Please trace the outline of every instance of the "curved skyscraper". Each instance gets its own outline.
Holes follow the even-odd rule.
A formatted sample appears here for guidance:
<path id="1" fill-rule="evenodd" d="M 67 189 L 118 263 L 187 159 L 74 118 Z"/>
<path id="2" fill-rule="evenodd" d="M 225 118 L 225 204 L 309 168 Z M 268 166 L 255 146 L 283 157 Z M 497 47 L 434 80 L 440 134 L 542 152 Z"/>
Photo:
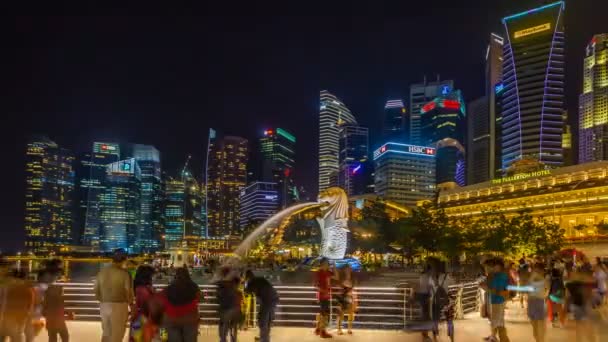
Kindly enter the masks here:
<path id="1" fill-rule="evenodd" d="M 505 37 L 503 67 L 503 79 L 504 91 L 502 95 L 502 170 L 508 169 L 515 161 L 523 159 L 532 159 L 551 166 L 561 166 L 563 162 L 562 137 L 564 126 L 562 118 L 564 111 L 564 2 L 560 1 L 503 18 Z"/>
<path id="2" fill-rule="evenodd" d="M 339 170 L 339 141 L 340 131 L 339 126 L 347 124 L 357 125 L 357 121 L 348 108 L 334 95 L 325 90 L 320 92 L 319 142 L 319 191 L 338 184 L 331 184 L 330 180 L 333 176 L 337 181 L 337 177 Z"/>

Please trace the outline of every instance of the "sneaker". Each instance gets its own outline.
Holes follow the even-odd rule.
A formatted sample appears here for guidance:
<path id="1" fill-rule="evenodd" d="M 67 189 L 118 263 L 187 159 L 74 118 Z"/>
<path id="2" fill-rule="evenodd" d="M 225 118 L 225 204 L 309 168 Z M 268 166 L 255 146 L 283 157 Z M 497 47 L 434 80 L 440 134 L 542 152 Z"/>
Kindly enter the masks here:
<path id="1" fill-rule="evenodd" d="M 353 334 L 352 330 L 348 330 L 347 333 L 348 335 L 352 335 Z"/>
<path id="2" fill-rule="evenodd" d="M 343 331 L 340 329 L 337 331 L 338 336 L 339 335 L 344 335 Z"/>
<path id="3" fill-rule="evenodd" d="M 333 338 L 333 336 L 325 331 L 321 331 L 319 335 L 320 337 L 325 339 L 329 338 Z"/>
<path id="4" fill-rule="evenodd" d="M 318 328 L 317 327 L 314 331 L 315 335 L 320 335 L 320 329 Z"/>

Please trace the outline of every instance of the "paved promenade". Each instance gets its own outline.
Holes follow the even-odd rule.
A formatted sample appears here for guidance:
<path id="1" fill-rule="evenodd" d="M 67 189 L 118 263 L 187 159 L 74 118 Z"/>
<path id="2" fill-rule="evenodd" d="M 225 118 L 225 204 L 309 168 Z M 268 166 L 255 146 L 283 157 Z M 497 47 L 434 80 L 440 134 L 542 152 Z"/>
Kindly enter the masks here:
<path id="1" fill-rule="evenodd" d="M 354 335 L 334 336 L 333 341 L 356 342 L 371 341 L 394 342 L 417 342 L 421 340 L 418 334 L 399 331 L 379 330 L 355 330 Z M 456 322 L 456 341 L 480 341 L 489 333 L 489 327 L 487 321 L 474 316 Z M 321 341 L 313 333 L 312 328 L 279 328 L 272 329 L 272 342 L 306 342 Z M 71 334 L 71 341 L 82 341 L 93 342 L 100 341 L 101 331 L 100 323 L 94 322 L 69 322 L 68 326 Z M 528 342 L 533 341 L 530 324 L 521 322 L 508 323 L 507 328 L 512 342 Z M 571 342 L 576 341 L 573 327 L 569 326 L 563 329 L 548 328 L 548 334 L 547 341 L 556 342 Z M 218 341 L 217 329 L 215 326 L 209 327 L 201 326 L 199 341 L 209 342 Z M 239 341 L 254 341 L 256 329 L 245 332 L 240 332 Z M 600 338 L 596 341 L 608 341 L 608 326 L 600 326 Z M 47 338 L 44 333 L 36 340 L 46 342 Z M 448 341 L 447 336 L 443 335 L 440 341 Z M 445 335 L 445 327 L 441 333 Z"/>

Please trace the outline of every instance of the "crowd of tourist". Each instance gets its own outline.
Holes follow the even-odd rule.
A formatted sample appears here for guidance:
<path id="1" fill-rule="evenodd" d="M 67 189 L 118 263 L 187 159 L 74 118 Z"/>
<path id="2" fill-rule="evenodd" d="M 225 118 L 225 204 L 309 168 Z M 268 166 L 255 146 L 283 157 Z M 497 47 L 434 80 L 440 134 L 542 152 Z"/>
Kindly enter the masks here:
<path id="1" fill-rule="evenodd" d="M 518 307 L 526 310 L 535 342 L 547 342 L 547 321 L 556 329 L 572 324 L 575 328 L 577 341 L 597 341 L 597 333 L 593 318 L 608 306 L 608 266 L 599 259 L 592 263 L 582 259 L 530 259 L 523 256 L 519 261 L 507 262 L 500 258 L 489 258 L 482 263 L 483 271 L 478 280 L 481 293 L 481 315 L 489 320 L 491 329 L 486 341 L 508 342 L 509 338 L 505 323 L 505 311 Z M 116 250 L 111 263 L 96 275 L 94 291 L 100 307 L 102 342 L 122 342 L 126 333 L 130 342 L 196 342 L 199 334 L 200 317 L 199 304 L 209 298 L 207 291 L 202 292 L 185 266 L 170 269 L 171 281 L 165 287 L 153 283 L 158 273 L 157 265 L 135 265 L 129 262 L 124 251 Z M 0 341 L 31 342 L 46 329 L 49 341 L 68 342 L 70 337 L 66 323 L 74 315 L 65 309 L 63 287 L 55 283 L 63 272 L 59 260 L 50 260 L 36 274 L 35 280 L 29 280 L 24 272 L 1 268 L 0 283 Z M 271 328 L 280 297 L 270 281 L 241 266 L 217 264 L 214 278 L 219 338 L 220 342 L 236 342 L 239 331 L 253 328 L 255 308 L 259 306 L 257 322 L 260 331 L 256 341 L 269 342 Z M 318 309 L 314 332 L 321 338 L 333 338 L 328 331 L 332 315 L 332 305 L 335 309 L 337 334 L 352 334 L 358 302 L 352 268 L 347 264 L 338 269 L 327 259 L 321 257 L 318 269 L 314 271 L 314 284 L 317 294 Z M 454 339 L 454 323 L 457 299 L 452 286 L 455 282 L 445 263 L 436 258 L 428 257 L 414 289 L 412 300 L 420 305 L 422 322 L 417 328 L 424 341 L 438 341 L 441 322 L 446 321 L 448 338 Z"/>
<path id="2" fill-rule="evenodd" d="M 525 309 L 532 328 L 533 337 L 536 342 L 547 341 L 547 320 L 556 328 L 563 328 L 568 318 L 572 320 L 576 330 L 577 341 L 597 341 L 597 328 L 593 317 L 599 315 L 605 309 L 608 272 L 607 265 L 598 258 L 594 264 L 586 260 L 564 260 L 560 258 L 549 259 L 537 258 L 531 261 L 524 256 L 517 262 L 505 263 L 503 259 L 497 258 L 488 259 L 483 263 L 484 271 L 481 281 L 481 288 L 485 291 L 482 297 L 481 314 L 489 319 L 491 324 L 491 333 L 485 341 L 495 341 L 508 342 L 509 338 L 505 326 L 505 304 L 515 303 Z"/>

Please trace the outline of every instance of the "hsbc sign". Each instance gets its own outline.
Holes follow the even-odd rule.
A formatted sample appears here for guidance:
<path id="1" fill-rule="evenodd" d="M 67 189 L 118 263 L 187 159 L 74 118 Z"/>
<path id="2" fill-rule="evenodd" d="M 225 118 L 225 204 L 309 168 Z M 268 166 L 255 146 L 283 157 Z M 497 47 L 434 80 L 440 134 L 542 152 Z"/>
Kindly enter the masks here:
<path id="1" fill-rule="evenodd" d="M 379 148 L 374 151 L 373 156 L 374 160 L 385 154 L 390 152 L 403 154 L 407 154 L 429 156 L 434 156 L 436 152 L 435 148 L 429 147 L 389 142 Z"/>

